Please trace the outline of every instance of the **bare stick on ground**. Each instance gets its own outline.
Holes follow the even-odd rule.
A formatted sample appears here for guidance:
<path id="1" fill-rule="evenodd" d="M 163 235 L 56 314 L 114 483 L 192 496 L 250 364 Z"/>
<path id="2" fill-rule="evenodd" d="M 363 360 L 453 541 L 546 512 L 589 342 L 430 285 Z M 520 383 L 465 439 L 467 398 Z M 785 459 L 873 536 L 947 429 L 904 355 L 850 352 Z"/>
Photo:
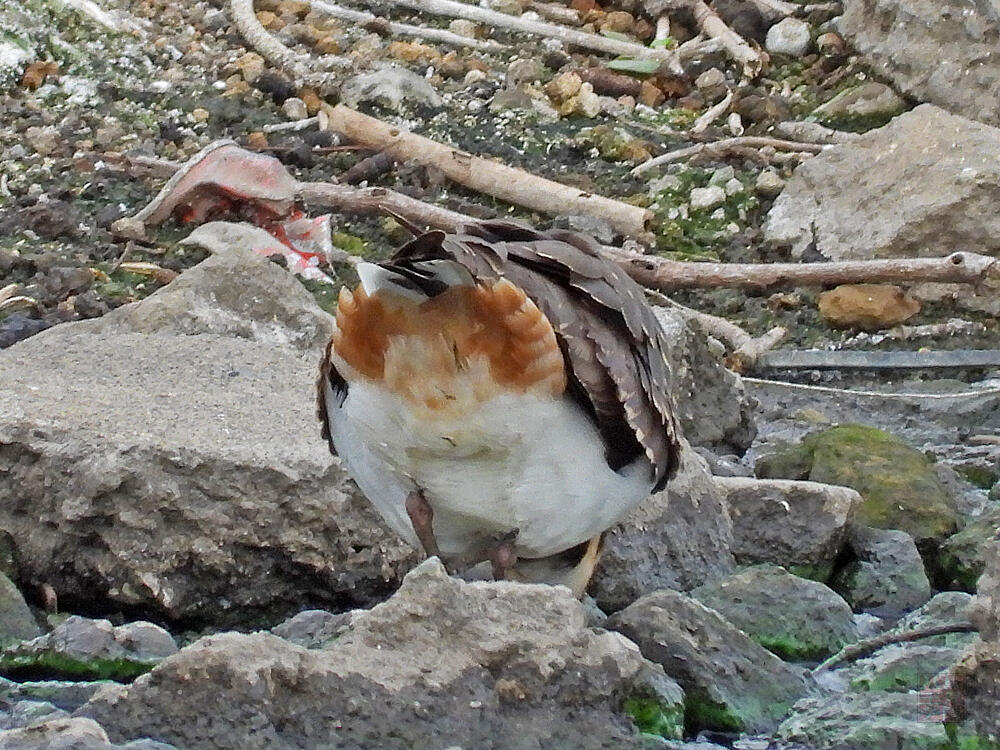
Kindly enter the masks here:
<path id="1" fill-rule="evenodd" d="M 767 56 L 749 45 L 746 40 L 733 30 L 719 17 L 717 13 L 702 0 L 674 0 L 674 5 L 679 9 L 686 9 L 692 14 L 695 24 L 710 38 L 720 41 L 733 58 L 741 64 L 744 79 L 754 79 L 761 73 L 767 62 Z"/>
<path id="2" fill-rule="evenodd" d="M 805 143 L 762 136 L 740 136 L 706 143 L 701 143 L 675 150 L 653 158 L 633 168 L 630 174 L 636 176 L 656 167 L 689 158 L 706 152 L 711 155 L 718 158 L 730 153 L 749 147 L 758 149 L 768 147 L 778 150 L 816 154 L 821 153 L 827 146 L 823 144 Z"/>
<path id="3" fill-rule="evenodd" d="M 397 160 L 434 166 L 451 179 L 473 190 L 550 215 L 588 215 L 602 218 L 622 234 L 635 237 L 644 233 L 651 214 L 648 210 L 619 201 L 591 194 L 488 159 L 474 156 L 360 113 L 343 105 L 338 105 L 328 111 L 330 127 L 351 140 L 390 154 Z"/>
<path id="4" fill-rule="evenodd" d="M 970 252 L 957 252 L 944 257 L 805 263 L 771 263 L 755 264 L 682 262 L 654 256 L 637 256 L 618 253 L 613 257 L 636 281 L 645 286 L 666 291 L 687 288 L 717 288 L 721 287 L 767 289 L 792 286 L 895 282 L 940 281 L 971 283 L 993 282 L 1000 277 L 1000 259 Z"/>
<path id="5" fill-rule="evenodd" d="M 395 22 L 367 12 L 351 9 L 321 0 L 310 0 L 311 7 L 320 13 L 361 25 L 375 24 L 393 34 L 416 37 L 453 46 L 482 50 L 503 50 L 505 46 L 493 40 L 480 40 L 439 29 Z"/>
<path id="6" fill-rule="evenodd" d="M 893 633 L 885 633 L 847 646 L 820 664 L 811 671 L 813 675 L 829 670 L 839 665 L 871 654 L 889 644 L 910 642 L 933 636 L 955 633 L 978 632 L 974 625 L 968 622 L 962 622 L 943 625 L 938 625 Z"/>
<path id="7" fill-rule="evenodd" d="M 302 83 L 311 86 L 323 93 L 338 89 L 341 77 L 335 73 L 321 72 L 325 70 L 347 71 L 356 64 L 346 58 L 330 55 L 325 55 L 316 59 L 298 54 L 280 42 L 261 25 L 255 14 L 252 0 L 231 0 L 229 6 L 233 21 L 249 47 L 257 52 L 269 62 Z"/>
<path id="8" fill-rule="evenodd" d="M 752 369 L 758 357 L 778 344 L 787 334 L 787 330 L 781 327 L 776 327 L 756 338 L 737 325 L 726 319 L 686 307 L 660 292 L 647 289 L 647 294 L 661 304 L 677 311 L 684 319 L 697 325 L 707 334 L 719 340 L 732 352 L 726 359 L 726 366 L 738 372 L 744 372 Z"/>
<path id="9" fill-rule="evenodd" d="M 846 143 L 860 138 L 862 134 L 832 129 L 815 122 L 799 121 L 784 121 L 775 125 L 774 131 L 778 136 L 795 141 L 808 142 L 815 144 L 835 144 Z"/>
<path id="10" fill-rule="evenodd" d="M 787 336 L 788 332 L 784 327 L 776 326 L 761 336 L 750 340 L 735 349 L 725 360 L 726 365 L 729 369 L 739 373 L 743 373 L 752 370 L 761 356 L 775 347 Z"/>
<path id="11" fill-rule="evenodd" d="M 449 0 L 386 0 L 392 4 L 431 14 L 463 18 L 497 27 L 560 40 L 565 43 L 594 51 L 640 59 L 652 59 L 666 62 L 676 59 L 676 52 L 658 48 L 651 48 L 640 44 L 613 39 L 562 26 L 505 14 L 475 5 Z"/>
<path id="12" fill-rule="evenodd" d="M 696 119 L 691 128 L 691 133 L 701 133 L 706 129 L 717 119 L 727 113 L 733 101 L 734 97 L 733 91 L 729 89 L 723 99 L 711 107 L 704 113 Z"/>

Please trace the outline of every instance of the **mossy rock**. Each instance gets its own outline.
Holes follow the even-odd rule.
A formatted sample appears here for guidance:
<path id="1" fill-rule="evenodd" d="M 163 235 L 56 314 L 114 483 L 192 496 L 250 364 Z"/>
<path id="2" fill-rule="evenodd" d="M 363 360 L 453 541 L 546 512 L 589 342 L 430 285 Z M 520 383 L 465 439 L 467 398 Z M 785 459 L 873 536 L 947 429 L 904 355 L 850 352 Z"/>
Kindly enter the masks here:
<path id="1" fill-rule="evenodd" d="M 984 571 L 987 548 L 996 535 L 1000 526 L 1000 503 L 987 510 L 984 514 L 968 524 L 960 531 L 947 539 L 943 544 L 937 557 L 936 583 L 941 587 L 957 587 L 964 591 L 975 593 L 978 580 Z"/>
<path id="2" fill-rule="evenodd" d="M 865 500 L 858 508 L 857 523 L 878 528 L 904 530 L 920 543 L 944 540 L 956 531 L 957 515 L 951 505 L 947 491 L 935 475 L 932 461 L 922 453 L 890 433 L 866 425 L 851 424 L 835 427 L 807 436 L 798 445 L 758 461 L 756 472 L 762 478 L 806 479 L 818 482 L 848 486 L 858 491 Z"/>
<path id="3" fill-rule="evenodd" d="M 845 645 L 858 639 L 850 605 L 831 589 L 821 583 L 796 576 L 778 566 L 765 564 L 749 568 L 692 590 L 691 596 L 718 612 L 729 622 L 739 628 L 758 644 L 785 660 L 820 660 L 835 653 Z"/>
<path id="4" fill-rule="evenodd" d="M 962 651 L 958 649 L 920 644 L 893 644 L 882 649 L 871 657 L 858 661 L 851 669 L 850 688 L 855 691 L 877 691 L 904 692 L 923 689 L 934 677 L 952 666 L 962 656 Z"/>

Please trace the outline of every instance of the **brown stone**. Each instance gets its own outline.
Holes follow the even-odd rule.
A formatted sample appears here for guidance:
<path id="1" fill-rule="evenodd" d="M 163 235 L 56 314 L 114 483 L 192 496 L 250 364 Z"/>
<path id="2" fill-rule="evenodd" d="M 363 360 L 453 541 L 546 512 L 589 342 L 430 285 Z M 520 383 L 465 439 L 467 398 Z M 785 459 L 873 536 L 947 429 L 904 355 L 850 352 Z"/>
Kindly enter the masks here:
<path id="1" fill-rule="evenodd" d="M 583 82 L 580 76 L 574 72 L 566 72 L 558 75 L 554 78 L 545 86 L 545 90 L 548 96 L 554 101 L 558 103 L 562 103 L 577 95 L 580 91 Z"/>
<path id="2" fill-rule="evenodd" d="M 311 116 L 316 114 L 320 109 L 323 103 L 321 98 L 312 88 L 303 88 L 298 93 L 298 95 L 306 105 L 307 112 Z"/>
<path id="3" fill-rule="evenodd" d="M 649 81 L 643 81 L 640 88 L 639 101 L 643 104 L 650 107 L 654 107 L 658 106 L 664 102 L 666 97 L 662 90 Z"/>
<path id="4" fill-rule="evenodd" d="M 601 31 L 606 31 L 622 33 L 631 33 L 635 22 L 633 17 L 630 13 L 623 11 L 613 11 L 606 14 L 600 23 L 600 27 Z"/>
<path id="5" fill-rule="evenodd" d="M 834 327 L 841 328 L 858 328 L 869 331 L 881 330 L 900 324 L 917 314 L 921 308 L 920 303 L 895 286 L 874 284 L 840 285 L 833 290 L 821 294 L 819 300 L 819 311 L 825 322 Z"/>
<path id="6" fill-rule="evenodd" d="M 433 47 L 417 42 L 394 41 L 389 46 L 389 52 L 394 57 L 409 62 L 420 62 L 430 64 L 436 64 L 441 58 L 441 54 Z"/>

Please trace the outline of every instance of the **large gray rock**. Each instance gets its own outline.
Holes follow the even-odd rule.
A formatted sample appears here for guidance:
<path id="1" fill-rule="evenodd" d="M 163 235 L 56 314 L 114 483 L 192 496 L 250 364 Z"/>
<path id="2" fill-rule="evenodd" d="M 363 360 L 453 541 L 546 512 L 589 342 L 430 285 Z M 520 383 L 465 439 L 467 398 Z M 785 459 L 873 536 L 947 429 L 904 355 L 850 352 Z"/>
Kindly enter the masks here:
<path id="1" fill-rule="evenodd" d="M 780 740 L 804 744 L 811 748 L 850 748 L 854 750 L 948 750 L 954 747 L 947 734 L 942 719 L 935 716 L 942 708 L 933 704 L 926 695 L 916 692 L 862 692 L 805 699 L 796 704 L 789 717 L 779 727 L 777 736 Z"/>
<path id="2" fill-rule="evenodd" d="M 0 647 L 14 641 L 33 638 L 41 634 L 41 629 L 38 625 L 19 590 L 7 576 L 0 573 Z"/>
<path id="3" fill-rule="evenodd" d="M 979 582 L 979 588 L 970 608 L 970 617 L 979 630 L 981 638 L 969 648 L 953 671 L 952 710 L 960 718 L 970 718 L 981 735 L 991 742 L 1000 744 L 1000 713 L 997 709 L 1000 704 L 1000 538 L 987 548 L 986 570 Z"/>
<path id="4" fill-rule="evenodd" d="M 1000 255 L 1000 214 L 994 210 L 1000 197 L 1000 165 L 994 157 L 1000 147 L 1000 130 L 949 113 L 930 105 L 923 105 L 849 143 L 832 147 L 800 165 L 771 209 L 765 228 L 765 238 L 772 244 L 791 247 L 792 256 L 799 257 L 810 245 L 831 260 L 944 255 L 961 249 Z"/>
<path id="5" fill-rule="evenodd" d="M 960 586 L 963 590 L 974 591 L 979 578 L 983 572 L 991 544 L 995 539 L 997 530 L 1000 526 L 1000 503 L 995 503 L 990 505 L 982 515 L 969 521 L 959 532 L 951 536 L 943 543 L 938 559 L 942 574 L 946 583 Z"/>
<path id="6" fill-rule="evenodd" d="M 637 643 L 646 657 L 662 665 L 669 676 L 677 680 L 685 691 L 686 722 L 689 729 L 707 728 L 731 731 L 772 731 L 793 703 L 807 692 L 809 685 L 803 671 L 787 664 L 752 640 L 714 610 L 683 594 L 671 591 L 661 591 L 646 596 L 608 619 L 608 627 L 619 631 Z"/>
<path id="7" fill-rule="evenodd" d="M 862 498 L 855 490 L 846 487 L 806 481 L 776 479 L 766 480 L 738 477 L 720 477 L 715 481 L 724 493 L 733 526 L 733 552 L 738 562 L 743 564 L 768 562 L 783 566 L 796 574 L 822 581 L 827 580 L 832 573 L 834 564 L 846 538 L 847 529 Z"/>
<path id="8" fill-rule="evenodd" d="M 835 653 L 848 643 L 857 640 L 858 635 L 850 605 L 836 593 L 823 584 L 796 576 L 775 565 L 759 565 L 691 590 L 691 596 L 716 611 L 756 642 L 786 660 L 820 660 Z"/>
<path id="9" fill-rule="evenodd" d="M 935 104 L 951 112 L 994 125 L 1000 125 L 1000 55 L 996 52 L 1000 30 L 1000 8 L 994 0 L 968 4 L 957 0 L 846 0 L 838 27 L 853 47 L 880 77 L 890 80 L 904 93 L 918 100 Z"/>
<path id="10" fill-rule="evenodd" d="M 909 613 L 897 622 L 889 632 L 900 633 L 908 631 L 968 622 L 972 596 L 964 592 L 956 591 L 945 591 L 937 594 L 919 608 Z M 918 642 L 924 645 L 963 649 L 971 645 L 976 639 L 976 634 L 967 632 L 956 632 L 923 638 Z"/>
<path id="11" fill-rule="evenodd" d="M 111 744 L 105 731 L 93 720 L 85 718 L 60 717 L 21 728 L 0 732 L 0 750 L 54 750 L 58 748 L 66 748 L 70 750 L 111 750 Z"/>
<path id="12" fill-rule="evenodd" d="M 668 346 L 666 354 L 671 366 L 673 381 L 673 394 L 685 437 L 692 445 L 709 448 L 721 453 L 736 453 L 742 455 L 752 442 L 756 432 L 753 416 L 753 402 L 746 394 L 742 380 L 737 374 L 726 368 L 708 346 L 706 336 L 695 322 L 687 321 L 670 307 L 654 307 L 655 314 L 666 335 Z"/>
<path id="13" fill-rule="evenodd" d="M 701 457 L 685 445 L 676 477 L 670 481 L 665 491 L 650 497 L 606 535 L 604 552 L 589 591 L 604 611 L 616 611 L 630 604 L 641 596 L 663 588 L 687 590 L 733 571 L 735 563 L 730 550 L 732 539 L 731 524 L 724 499 L 717 483 Z"/>
<path id="14" fill-rule="evenodd" d="M 832 585 L 857 611 L 866 611 L 881 617 L 897 618 L 927 602 L 931 594 L 930 584 L 920 556 L 912 537 L 902 531 L 877 529 L 861 526 L 851 528 L 848 543 L 854 560 L 837 573 Z"/>
<path id="15" fill-rule="evenodd" d="M 127 687 L 102 692 L 77 713 L 98 719 L 113 739 L 145 734 L 199 750 L 287 750 L 323 747 L 402 749 L 445 748 L 634 747 L 639 740 L 623 711 L 632 699 L 657 706 L 663 716 L 672 716 L 672 733 L 679 734 L 682 692 L 658 667 L 642 657 L 635 645 L 616 634 L 587 627 L 584 608 L 565 588 L 504 582 L 466 583 L 449 577 L 435 559 L 414 568 L 393 597 L 369 611 L 355 614 L 347 631 L 323 649 L 307 650 L 273 635 L 225 633 L 200 639 Z"/>
<path id="16" fill-rule="evenodd" d="M 320 346 L 329 333 L 329 319 L 301 285 L 281 268 L 246 250 L 209 258 L 145 301 L 124 307 L 100 319 L 55 327 L 0 353 L 0 466 L 7 479 L 0 487 L 0 527 L 15 539 L 22 577 L 28 585 L 52 584 L 64 608 L 105 599 L 154 611 L 171 618 L 216 622 L 249 617 L 271 619 L 315 601 L 337 608 L 382 599 L 414 559 L 413 551 L 380 526 L 369 506 L 319 438 L 312 393 Z"/>

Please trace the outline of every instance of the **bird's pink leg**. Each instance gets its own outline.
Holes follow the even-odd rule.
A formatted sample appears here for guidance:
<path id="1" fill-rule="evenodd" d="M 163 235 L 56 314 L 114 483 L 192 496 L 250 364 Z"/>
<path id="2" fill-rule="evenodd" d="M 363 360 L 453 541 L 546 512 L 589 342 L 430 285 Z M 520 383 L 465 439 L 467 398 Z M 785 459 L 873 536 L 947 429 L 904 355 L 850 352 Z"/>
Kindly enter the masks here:
<path id="1" fill-rule="evenodd" d="M 514 549 L 514 542 L 518 532 L 515 530 L 499 541 L 489 552 L 489 559 L 491 563 L 494 580 L 506 580 L 510 577 L 510 573 L 517 562 L 517 556 Z"/>
<path id="2" fill-rule="evenodd" d="M 413 526 L 415 532 L 427 556 L 436 556 L 444 562 L 433 531 L 433 510 L 426 498 L 421 490 L 416 490 L 409 493 L 405 501 L 405 508 Z"/>

